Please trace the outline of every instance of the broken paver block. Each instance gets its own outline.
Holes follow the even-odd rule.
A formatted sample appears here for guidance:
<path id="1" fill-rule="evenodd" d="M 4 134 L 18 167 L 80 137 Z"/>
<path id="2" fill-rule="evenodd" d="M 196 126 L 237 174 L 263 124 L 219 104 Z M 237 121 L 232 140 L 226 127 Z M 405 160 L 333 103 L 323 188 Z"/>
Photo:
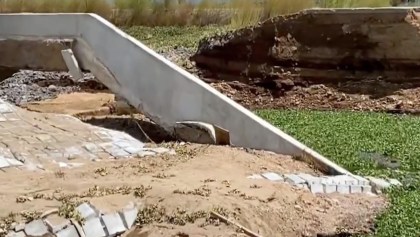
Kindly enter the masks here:
<path id="1" fill-rule="evenodd" d="M 246 177 L 249 179 L 264 179 L 264 177 L 258 174 L 254 174 Z"/>
<path id="2" fill-rule="evenodd" d="M 91 218 L 85 221 L 85 222 L 82 227 L 86 237 L 105 237 L 106 235 L 106 234 L 100 219 L 99 217 L 94 217 L 96 218 Z"/>
<path id="3" fill-rule="evenodd" d="M 26 237 L 25 233 L 22 231 L 16 232 L 12 231 L 10 232 L 5 236 L 8 237 Z"/>
<path id="4" fill-rule="evenodd" d="M 313 176 L 309 174 L 301 173 L 299 173 L 298 176 L 303 179 L 309 184 L 314 183 L 320 183 L 320 178 L 318 177 Z"/>
<path id="5" fill-rule="evenodd" d="M 75 57 L 72 50 L 71 49 L 61 50 L 62 56 L 66 65 L 69 70 L 69 74 L 73 77 L 73 79 L 77 81 L 78 80 L 83 78 L 83 74 Z"/>
<path id="6" fill-rule="evenodd" d="M 120 216 L 122 217 L 124 224 L 127 229 L 130 229 L 134 224 L 136 220 L 138 212 L 138 208 L 137 207 L 133 207 L 131 208 L 126 208 L 120 212 Z"/>
<path id="7" fill-rule="evenodd" d="M 56 237 L 79 237 L 79 234 L 75 226 L 73 225 L 69 226 L 67 228 L 63 229 L 56 233 Z"/>
<path id="8" fill-rule="evenodd" d="M 25 223 L 18 223 L 14 228 L 15 232 L 23 231 L 25 227 Z"/>
<path id="9" fill-rule="evenodd" d="M 0 156 L 0 168 L 3 168 L 11 166 L 10 165 L 7 161 L 6 158 L 5 158 L 2 156 Z"/>
<path id="10" fill-rule="evenodd" d="M 370 181 L 369 183 L 369 180 L 363 177 L 357 175 L 353 175 L 354 178 L 358 181 L 358 185 L 360 185 L 364 186 L 369 185 Z"/>
<path id="11" fill-rule="evenodd" d="M 360 185 L 351 185 L 350 188 L 350 193 L 362 193 L 362 186 Z"/>
<path id="12" fill-rule="evenodd" d="M 337 192 L 343 194 L 349 194 L 350 192 L 350 185 L 343 184 L 339 184 L 338 186 L 337 184 Z"/>
<path id="13" fill-rule="evenodd" d="M 389 188 L 391 185 L 390 183 L 383 179 L 372 177 L 367 177 L 367 178 L 370 182 L 370 184 L 375 192 L 378 193 L 385 189 Z"/>
<path id="14" fill-rule="evenodd" d="M 0 114 L 11 113 L 15 110 L 14 109 L 6 103 L 2 101 L 0 101 Z"/>
<path id="15" fill-rule="evenodd" d="M 64 218 L 57 215 L 50 215 L 52 216 L 48 216 L 45 220 L 45 222 L 51 232 L 56 233 L 61 230 L 65 228 L 69 225 L 70 225 L 70 220 Z"/>
<path id="16" fill-rule="evenodd" d="M 28 237 L 41 237 L 48 236 L 49 234 L 48 228 L 44 222 L 40 219 L 36 220 L 35 220 L 25 225 L 24 231 Z"/>
<path id="17" fill-rule="evenodd" d="M 333 184 L 323 184 L 324 192 L 328 194 L 333 193 L 337 191 L 337 185 Z"/>
<path id="18" fill-rule="evenodd" d="M 356 185 L 360 182 L 357 179 L 349 175 L 337 175 L 339 176 L 334 176 L 334 181 L 338 184 L 355 185 Z"/>
<path id="19" fill-rule="evenodd" d="M 122 233 L 127 230 L 126 229 L 126 228 L 123 222 L 123 221 L 118 213 L 113 213 L 109 214 L 102 216 L 102 219 L 104 223 L 109 235 L 114 235 Z"/>
<path id="20" fill-rule="evenodd" d="M 99 215 L 98 211 L 94 208 L 88 203 L 83 203 L 77 207 L 76 210 L 80 213 L 81 217 L 87 220 L 87 219 L 95 217 Z"/>
<path id="21" fill-rule="evenodd" d="M 306 181 L 297 175 L 293 174 L 288 174 L 284 175 L 285 177 L 285 181 L 290 183 L 294 185 L 306 183 Z"/>
<path id="22" fill-rule="evenodd" d="M 372 189 L 370 185 L 365 185 L 367 186 L 362 186 L 362 192 L 366 194 L 368 194 L 372 193 Z"/>
<path id="23" fill-rule="evenodd" d="M 283 177 L 276 173 L 272 172 L 270 172 L 262 174 L 263 177 L 271 181 L 283 181 Z"/>
<path id="24" fill-rule="evenodd" d="M 324 193 L 324 189 L 323 184 L 317 183 L 313 183 L 309 185 L 309 188 L 311 192 L 315 194 L 318 193 Z"/>

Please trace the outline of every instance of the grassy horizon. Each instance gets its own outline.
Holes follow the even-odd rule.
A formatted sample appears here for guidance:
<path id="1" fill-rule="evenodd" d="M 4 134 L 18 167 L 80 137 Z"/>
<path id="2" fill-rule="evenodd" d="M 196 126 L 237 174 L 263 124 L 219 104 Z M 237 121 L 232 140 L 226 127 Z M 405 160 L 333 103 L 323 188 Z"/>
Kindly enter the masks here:
<path id="1" fill-rule="evenodd" d="M 292 13 L 305 9 L 316 7 L 332 8 L 353 7 L 376 7 L 389 6 L 389 0 L 324 0 L 317 6 L 314 0 L 266 0 L 257 2 L 253 0 L 227 0 L 223 3 L 218 3 L 211 0 L 203 0 L 196 4 L 191 4 L 184 0 L 166 0 L 158 2 L 153 0 L 115 0 L 115 5 L 106 0 L 0 0 L 0 13 L 7 13 L 31 12 L 36 13 L 57 13 L 62 12 L 95 13 L 120 26 L 144 25 L 145 26 L 187 26 L 196 25 L 200 26 L 205 25 L 224 25 L 243 26 L 256 23 L 274 16 Z"/>

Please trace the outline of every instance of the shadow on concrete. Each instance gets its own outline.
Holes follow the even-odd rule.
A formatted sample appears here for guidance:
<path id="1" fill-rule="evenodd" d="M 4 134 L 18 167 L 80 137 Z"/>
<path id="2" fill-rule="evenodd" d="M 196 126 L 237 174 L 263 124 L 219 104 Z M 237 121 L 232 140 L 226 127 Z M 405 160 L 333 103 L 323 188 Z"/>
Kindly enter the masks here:
<path id="1" fill-rule="evenodd" d="M 82 120 L 85 122 L 93 125 L 115 130 L 126 132 L 135 138 L 143 142 L 148 143 L 152 142 L 149 139 L 156 143 L 175 141 L 175 138 L 158 125 L 152 122 L 137 118 L 133 118 L 129 116 L 117 117 L 108 116 L 106 117 L 98 117 Z"/>

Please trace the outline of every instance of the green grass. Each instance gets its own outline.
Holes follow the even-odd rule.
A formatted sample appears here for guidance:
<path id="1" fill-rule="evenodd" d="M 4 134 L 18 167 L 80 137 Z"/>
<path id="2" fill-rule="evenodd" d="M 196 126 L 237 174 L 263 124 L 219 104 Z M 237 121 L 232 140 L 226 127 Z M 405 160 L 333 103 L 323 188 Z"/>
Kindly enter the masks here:
<path id="1" fill-rule="evenodd" d="M 405 187 L 391 190 L 388 194 L 392 206 L 376 220 L 377 228 L 375 236 L 411 236 L 416 237 L 420 236 L 420 118 L 407 116 L 397 116 L 375 113 L 347 112 L 328 112 L 285 110 L 264 110 L 256 113 L 312 148 L 356 174 L 392 177 L 397 178 L 405 183 Z M 399 161 L 402 166 L 397 170 L 393 170 L 382 168 L 371 161 L 360 156 L 360 152 L 375 152 L 383 154 Z"/>
<path id="2" fill-rule="evenodd" d="M 195 26 L 187 27 L 177 27 L 173 26 L 165 27 L 154 27 L 136 26 L 128 27 L 122 28 L 125 32 L 136 38 L 148 46 L 156 50 L 165 50 L 180 47 L 192 50 L 196 49 L 200 40 L 204 37 L 212 36 L 213 35 L 224 32 L 230 28 L 226 27 L 214 26 L 199 27 Z"/>

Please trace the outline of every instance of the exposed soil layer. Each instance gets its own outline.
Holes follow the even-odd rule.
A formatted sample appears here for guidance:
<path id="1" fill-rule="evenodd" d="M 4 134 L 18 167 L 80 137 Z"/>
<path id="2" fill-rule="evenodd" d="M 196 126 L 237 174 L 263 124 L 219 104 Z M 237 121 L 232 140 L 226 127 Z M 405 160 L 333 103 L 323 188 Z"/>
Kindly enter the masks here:
<path id="1" fill-rule="evenodd" d="M 391 9 L 370 9 L 366 10 L 310 10 L 293 15 L 277 17 L 255 26 L 203 40 L 192 59 L 201 70 L 201 77 L 210 82 L 217 88 L 245 106 L 253 108 L 294 108 L 345 109 L 402 112 L 416 112 L 420 104 L 418 97 L 420 82 L 417 71 L 420 67 L 420 40 L 418 14 L 415 10 Z"/>
<path id="2" fill-rule="evenodd" d="M 270 171 L 282 173 L 291 172 L 302 172 L 319 174 L 304 163 L 294 160 L 290 157 L 263 152 L 226 147 L 214 146 L 173 144 L 178 155 L 116 161 L 104 161 L 91 163 L 75 169 L 58 169 L 57 166 L 45 167 L 45 172 L 35 172 L 9 169 L 0 173 L 1 202 L 0 209 L 0 219 L 11 213 L 28 213 L 41 212 L 60 206 L 73 200 L 87 200 L 104 212 L 119 210 L 131 201 L 142 203 L 144 208 L 138 218 L 143 223 L 141 231 L 149 230 L 149 237 L 154 236 L 247 236 L 238 232 L 234 227 L 215 222 L 206 223 L 205 218 L 195 218 L 194 215 L 215 210 L 263 236 L 308 236 L 315 236 L 320 233 L 327 234 L 340 232 L 357 233 L 365 233 L 371 231 L 373 217 L 385 207 L 384 199 L 380 196 L 358 195 L 314 195 L 306 190 L 294 188 L 287 184 L 261 180 L 246 179 L 248 175 Z M 30 197 L 29 200 L 21 197 Z"/>

